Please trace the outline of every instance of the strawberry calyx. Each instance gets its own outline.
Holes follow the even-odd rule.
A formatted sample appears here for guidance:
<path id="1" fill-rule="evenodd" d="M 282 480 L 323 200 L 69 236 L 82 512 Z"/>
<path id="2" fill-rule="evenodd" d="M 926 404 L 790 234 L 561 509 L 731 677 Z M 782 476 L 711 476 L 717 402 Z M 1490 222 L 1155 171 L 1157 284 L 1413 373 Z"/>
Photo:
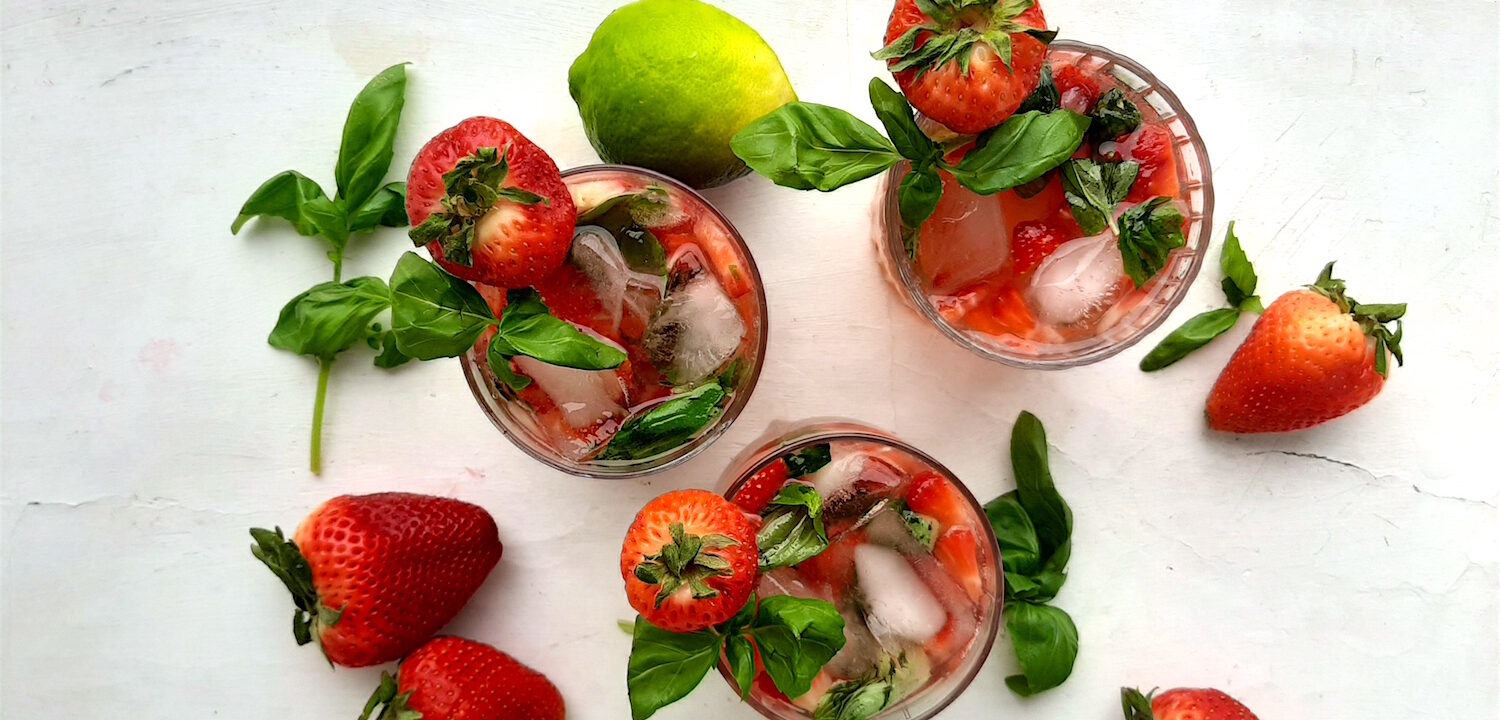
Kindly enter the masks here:
<path id="1" fill-rule="evenodd" d="M 1151 701 L 1155 691 L 1143 694 L 1138 689 L 1121 687 L 1121 694 L 1122 707 L 1126 720 L 1156 720 L 1151 705 Z"/>
<path id="2" fill-rule="evenodd" d="M 896 72 L 917 68 L 917 77 L 930 70 L 935 70 L 957 60 L 961 74 L 968 75 L 972 47 L 978 43 L 984 43 L 992 49 L 1006 67 L 1010 68 L 1012 56 L 1012 34 L 1026 34 L 1047 45 L 1056 37 L 1056 31 L 1033 27 L 1016 22 L 1016 18 L 1036 4 L 1034 0 L 916 0 L 917 6 L 931 21 L 912 27 L 872 55 L 876 59 L 889 62 L 891 71 Z"/>
<path id="3" fill-rule="evenodd" d="M 1407 308 L 1406 303 L 1380 304 L 1363 304 L 1347 295 L 1345 281 L 1332 277 L 1334 262 L 1329 262 L 1309 289 L 1325 297 L 1335 304 L 1341 312 L 1349 314 L 1367 335 L 1375 340 L 1375 371 L 1383 377 L 1388 376 L 1388 353 L 1396 359 L 1398 365 L 1403 365 L 1403 357 L 1400 345 L 1404 330 L 1402 320 Z M 1395 324 L 1394 330 L 1389 326 Z"/>
<path id="4" fill-rule="evenodd" d="M 658 553 L 646 556 L 633 570 L 635 577 L 641 581 L 661 588 L 655 598 L 655 606 L 659 607 L 683 586 L 690 587 L 693 599 L 704 599 L 717 596 L 718 591 L 707 585 L 706 580 L 712 577 L 731 575 L 730 562 L 719 554 L 706 551 L 740 544 L 729 536 L 715 533 L 700 536 L 687 533 L 682 523 L 674 522 L 668 527 L 673 541 L 663 545 Z"/>
<path id="5" fill-rule="evenodd" d="M 292 595 L 296 607 L 293 618 L 293 633 L 299 646 L 307 644 L 315 639 L 314 626 L 331 627 L 338 622 L 343 612 L 343 608 L 334 609 L 322 604 L 313 585 L 312 571 L 309 564 L 294 541 L 286 539 L 281 529 L 277 526 L 274 531 L 261 528 L 251 528 L 249 532 L 257 543 L 251 547 L 252 554 L 269 568 L 283 583 Z"/>
<path id="6" fill-rule="evenodd" d="M 389 673 L 382 673 L 380 684 L 367 702 L 358 720 L 369 720 L 377 708 L 383 707 L 379 715 L 375 715 L 376 720 L 419 720 L 424 716 L 421 712 L 409 708 L 408 703 L 414 690 L 399 694 L 397 677 Z"/>
<path id="7" fill-rule="evenodd" d="M 472 251 L 478 221 L 502 199 L 528 206 L 543 202 L 550 206 L 550 199 L 515 186 L 503 186 L 509 170 L 507 157 L 509 149 L 508 144 L 503 152 L 495 147 L 480 147 L 458 161 L 453 169 L 443 174 L 445 194 L 441 201 L 442 209 L 432 213 L 422 223 L 409 230 L 409 236 L 418 247 L 434 241 L 439 242 L 445 259 L 470 268 L 473 263 Z"/>

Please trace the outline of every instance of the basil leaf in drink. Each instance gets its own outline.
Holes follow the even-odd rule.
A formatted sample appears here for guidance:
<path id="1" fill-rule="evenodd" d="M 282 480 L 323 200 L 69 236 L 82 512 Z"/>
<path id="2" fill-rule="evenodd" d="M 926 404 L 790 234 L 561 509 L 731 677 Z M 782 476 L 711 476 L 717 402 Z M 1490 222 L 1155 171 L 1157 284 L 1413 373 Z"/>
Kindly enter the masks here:
<path id="1" fill-rule="evenodd" d="M 1017 602 L 1006 605 L 1003 614 L 1007 630 L 1023 673 L 1007 677 L 1006 684 L 1013 692 L 1025 697 L 1059 686 L 1071 675 L 1078 651 L 1078 631 L 1070 616 L 1058 608 L 1026 602 Z"/>
<path id="2" fill-rule="evenodd" d="M 738 692 L 742 700 L 748 697 L 755 676 L 754 649 L 748 639 L 742 634 L 733 634 L 728 636 L 725 647 L 725 656 Z"/>
<path id="3" fill-rule="evenodd" d="M 817 492 L 810 486 L 794 483 L 783 486 L 769 504 L 756 539 L 760 553 L 759 564 L 762 571 L 794 565 L 817 555 L 828 548 L 828 539 L 822 519 L 822 501 Z"/>
<path id="4" fill-rule="evenodd" d="M 1183 232 L 1184 217 L 1170 198 L 1158 196 L 1128 209 L 1120 215 L 1118 242 L 1126 272 L 1137 287 L 1143 286 L 1165 266 L 1171 250 L 1184 246 L 1186 241 Z"/>
<path id="5" fill-rule="evenodd" d="M 351 233 L 371 229 L 378 226 L 395 227 L 405 227 L 408 223 L 405 207 L 405 182 L 391 182 L 380 188 L 348 217 L 349 229 Z"/>
<path id="6" fill-rule="evenodd" d="M 711 629 L 690 633 L 674 633 L 663 630 L 638 617 L 633 628 L 632 646 L 627 668 L 627 684 L 632 720 L 644 720 L 661 708 L 686 696 L 700 683 L 719 658 L 722 638 Z"/>
<path id="7" fill-rule="evenodd" d="M 1039 419 L 1030 412 L 1021 411 L 1013 428 L 1011 442 L 1011 458 L 1017 487 L 1016 498 L 1029 517 L 1036 531 L 1042 557 L 1052 557 L 1071 538 L 1072 524 L 1071 509 L 1056 490 L 1050 472 L 1045 431 Z"/>
<path id="8" fill-rule="evenodd" d="M 900 515 L 905 526 L 912 537 L 919 543 L 929 550 L 933 549 L 937 533 L 937 523 L 935 519 L 913 511 L 897 502 Z"/>
<path id="9" fill-rule="evenodd" d="M 351 104 L 344 127 L 335 174 L 340 199 L 350 208 L 359 208 L 379 189 L 392 161 L 394 141 L 404 104 L 406 77 L 404 64 L 397 64 L 381 72 L 366 85 Z"/>
<path id="10" fill-rule="evenodd" d="M 942 155 L 941 147 L 927 136 L 916 124 L 912 109 L 905 97 L 878 78 L 872 78 L 869 84 L 869 95 L 871 103 L 893 145 L 900 154 L 913 162 L 914 167 L 927 167 Z"/>
<path id="11" fill-rule="evenodd" d="M 831 445 L 827 443 L 819 443 L 801 449 L 786 457 L 784 461 L 788 469 L 788 478 L 794 479 L 808 475 L 815 472 L 831 462 Z"/>
<path id="12" fill-rule="evenodd" d="M 824 105 L 795 101 L 786 104 L 746 125 L 731 139 L 731 150 L 752 169 L 778 184 L 796 189 L 830 191 L 877 174 L 896 164 L 901 158 L 894 145 L 872 127 L 845 111 Z"/>
<path id="13" fill-rule="evenodd" d="M 491 310 L 480 294 L 470 284 L 443 271 L 436 265 L 411 252 L 406 252 L 398 262 L 391 277 L 392 330 L 399 350 L 408 356 L 423 360 L 458 356 L 471 348 L 483 330 L 496 322 Z"/>
<path id="14" fill-rule="evenodd" d="M 747 633 L 759 649 L 764 667 L 777 689 L 789 697 L 799 697 L 810 689 L 812 680 L 844 645 L 844 621 L 835 607 L 827 601 L 782 595 L 762 598 L 755 618 Z"/>
<path id="15" fill-rule="evenodd" d="M 1035 112 L 1049 113 L 1059 108 L 1061 103 L 1060 92 L 1054 80 L 1052 67 L 1050 62 L 1044 62 L 1037 87 L 1025 98 L 1017 109 L 1016 113 Z"/>
<path id="16" fill-rule="evenodd" d="M 1139 173 L 1139 164 L 1132 161 L 1112 162 L 1099 162 L 1089 159 L 1076 159 L 1068 161 L 1061 166 L 1060 175 L 1065 192 L 1065 196 L 1075 220 L 1086 235 L 1096 235 L 1106 228 L 1115 229 L 1114 208 L 1128 193 Z"/>
<path id="17" fill-rule="evenodd" d="M 510 360 L 518 354 L 505 340 L 501 335 L 497 334 L 492 337 L 487 347 L 486 358 L 488 364 L 496 378 L 512 389 L 518 391 L 528 387 L 532 382 L 531 378 L 516 372 L 511 368 Z"/>
<path id="18" fill-rule="evenodd" d="M 391 369 L 409 362 L 412 358 L 401 352 L 396 342 L 394 332 L 387 329 L 381 336 L 381 350 L 374 360 L 375 366 L 385 369 Z"/>
<path id="19" fill-rule="evenodd" d="M 602 460 L 630 460 L 646 458 L 672 449 L 686 442 L 711 422 L 719 413 L 718 403 L 726 396 L 724 390 L 715 382 L 711 382 L 674 397 L 642 413 L 629 417 L 596 458 Z"/>
<path id="20" fill-rule="evenodd" d="M 499 320 L 497 335 L 509 347 L 502 351 L 509 355 L 525 355 L 549 364 L 587 370 L 600 370 L 618 367 L 626 358 L 626 354 L 614 346 L 583 332 L 573 325 L 552 315 L 535 290 L 530 288 L 508 290 L 507 304 Z"/>
<path id="21" fill-rule="evenodd" d="M 1016 491 L 1011 491 L 986 504 L 984 508 L 990 524 L 994 531 L 1000 550 L 1002 565 L 1008 576 L 1012 573 L 1028 574 L 1037 570 L 1041 563 L 1041 550 L 1034 526 L 1029 516 L 1019 502 Z M 1006 592 L 1013 589 L 1007 584 Z"/>
<path id="22" fill-rule="evenodd" d="M 1170 333 L 1140 361 L 1140 369 L 1148 372 L 1166 368 L 1235 326 L 1240 313 L 1238 306 L 1211 310 L 1198 314 Z"/>
<path id="23" fill-rule="evenodd" d="M 935 210 L 941 196 L 942 182 L 936 170 L 930 167 L 919 170 L 914 169 L 905 176 L 899 185 L 897 195 L 898 207 L 903 224 L 909 228 L 919 228 Z"/>
<path id="24" fill-rule="evenodd" d="M 1230 221 L 1221 253 L 1220 264 L 1224 279 L 1221 285 L 1229 305 L 1255 312 L 1261 312 L 1260 301 L 1255 295 L 1258 279 L 1253 266 L 1246 255 L 1234 231 L 1234 222 Z"/>
<path id="25" fill-rule="evenodd" d="M 236 234 L 248 220 L 257 217 L 277 217 L 291 222 L 298 233 L 305 236 L 319 236 L 327 230 L 328 220 L 333 214 L 331 203 L 317 183 L 299 172 L 288 170 L 273 176 L 256 189 L 243 205 L 231 226 L 231 233 Z"/>
<path id="26" fill-rule="evenodd" d="M 634 271 L 661 276 L 666 274 L 666 254 L 658 239 L 647 229 L 652 225 L 663 221 L 667 214 L 671 212 L 670 199 L 665 189 L 653 186 L 639 192 L 622 194 L 609 198 L 594 208 L 579 216 L 577 226 L 580 230 L 590 226 L 595 226 L 614 241 L 628 267 Z"/>
<path id="27" fill-rule="evenodd" d="M 975 193 L 989 195 L 1034 180 L 1067 160 L 1079 146 L 1090 121 L 1088 117 L 1065 109 L 1048 113 L 1030 112 L 1014 115 L 997 127 L 980 135 L 978 143 L 952 170 L 955 179 Z"/>
<path id="28" fill-rule="evenodd" d="M 894 688 L 889 680 L 872 677 L 840 682 L 832 686 L 819 702 L 813 713 L 813 720 L 867 720 L 884 709 L 895 699 Z"/>
<path id="29" fill-rule="evenodd" d="M 1091 134 L 1096 143 L 1114 140 L 1139 128 L 1142 123 L 1142 116 L 1138 107 L 1118 88 L 1111 88 L 1100 97 L 1091 113 L 1093 123 Z"/>
<path id="30" fill-rule="evenodd" d="M 269 344 L 280 349 L 324 359 L 331 359 L 366 336 L 369 323 L 380 313 L 390 306 L 390 292 L 385 282 L 375 277 L 359 277 L 344 283 L 330 282 L 321 283 L 300 294 L 285 305 L 268 339 Z"/>

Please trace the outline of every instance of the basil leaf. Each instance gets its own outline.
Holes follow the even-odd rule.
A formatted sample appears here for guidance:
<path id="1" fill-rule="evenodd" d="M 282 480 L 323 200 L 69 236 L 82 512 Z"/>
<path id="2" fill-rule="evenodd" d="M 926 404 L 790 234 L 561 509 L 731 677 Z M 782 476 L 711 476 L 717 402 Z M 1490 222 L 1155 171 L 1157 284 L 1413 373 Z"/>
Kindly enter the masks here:
<path id="1" fill-rule="evenodd" d="M 1017 109 L 1016 113 L 1035 112 L 1049 113 L 1059 108 L 1061 103 L 1060 92 L 1054 80 L 1052 67 L 1050 62 L 1044 62 L 1037 87 L 1025 98 Z"/>
<path id="2" fill-rule="evenodd" d="M 878 78 L 872 78 L 869 84 L 869 97 L 876 114 L 884 127 L 893 145 L 900 154 L 913 162 L 915 166 L 922 167 L 942 156 L 941 147 L 924 133 L 915 122 L 912 108 L 905 97 Z"/>
<path id="3" fill-rule="evenodd" d="M 827 601 L 782 595 L 762 598 L 756 617 L 748 631 L 760 651 L 765 670 L 779 691 L 791 698 L 799 697 L 809 691 L 813 679 L 823 667 L 844 646 L 844 621 L 833 605 Z"/>
<path id="4" fill-rule="evenodd" d="M 1149 372 L 1164 368 L 1176 362 L 1195 350 L 1203 346 L 1235 325 L 1240 313 L 1239 307 L 1213 309 L 1195 316 L 1169 334 L 1140 361 L 1140 369 Z"/>
<path id="5" fill-rule="evenodd" d="M 1090 121 L 1088 117 L 1066 110 L 1059 110 L 1049 113 L 1030 112 L 1014 115 L 997 127 L 980 135 L 978 143 L 952 170 L 955 179 L 975 193 L 989 195 L 1034 180 L 1067 160 L 1079 146 Z"/>
<path id="6" fill-rule="evenodd" d="M 1019 502 L 1016 491 L 1011 491 L 986 504 L 984 508 L 999 545 L 1003 568 L 1008 573 L 1027 574 L 1036 571 L 1041 562 L 1041 550 L 1034 525 L 1026 512 Z M 1013 589 L 1007 584 L 1007 593 Z"/>
<path id="7" fill-rule="evenodd" d="M 929 167 L 908 172 L 899 185 L 897 194 L 898 206 L 903 224 L 910 228 L 919 228 L 935 210 L 941 196 L 942 182 L 936 170 Z"/>
<path id="8" fill-rule="evenodd" d="M 399 350 L 406 355 L 422 360 L 458 356 L 471 348 L 483 329 L 497 322 L 482 296 L 468 283 L 445 272 L 436 265 L 411 252 L 406 252 L 397 263 L 390 281 L 392 316 L 392 330 Z"/>
<path id="9" fill-rule="evenodd" d="M 760 555 L 759 564 L 762 571 L 794 565 L 817 555 L 827 549 L 829 543 L 822 519 L 822 499 L 812 487 L 800 484 L 789 484 L 782 487 L 769 504 L 769 510 L 757 535 L 757 545 Z"/>
<path id="10" fill-rule="evenodd" d="M 729 666 L 742 701 L 747 698 L 753 683 L 755 671 L 753 646 L 745 636 L 740 634 L 733 634 L 728 637 L 725 648 L 725 657 Z"/>
<path id="11" fill-rule="evenodd" d="M 1139 164 L 1132 161 L 1112 162 L 1099 162 L 1089 159 L 1076 159 L 1068 161 L 1061 166 L 1060 174 L 1066 198 L 1075 220 L 1086 235 L 1096 235 L 1107 227 L 1114 228 L 1114 208 L 1127 195 L 1139 172 Z"/>
<path id="12" fill-rule="evenodd" d="M 813 720 L 867 720 L 887 707 L 895 698 L 894 688 L 891 681 L 877 678 L 865 678 L 845 681 L 833 685 L 819 702 L 813 713 Z"/>
<path id="13" fill-rule="evenodd" d="M 335 175 L 340 198 L 350 207 L 361 207 L 378 189 L 389 168 L 393 154 L 394 140 L 404 104 L 406 77 L 404 63 L 386 69 L 369 81 L 351 104 L 344 126 Z"/>
<path id="14" fill-rule="evenodd" d="M 676 633 L 665 631 L 638 617 L 633 628 L 632 646 L 627 669 L 627 684 L 632 720 L 644 720 L 661 708 L 686 696 L 696 687 L 716 663 L 720 653 L 721 637 L 711 630 L 688 633 Z"/>
<path id="15" fill-rule="evenodd" d="M 896 164 L 901 158 L 894 145 L 872 127 L 845 111 L 824 105 L 793 101 L 749 123 L 731 139 L 731 150 L 752 169 L 778 184 L 796 189 L 830 191 L 877 174 Z"/>
<path id="16" fill-rule="evenodd" d="M 1220 267 L 1225 278 L 1222 287 L 1230 305 L 1240 307 L 1255 295 L 1258 279 L 1253 266 L 1246 255 L 1234 231 L 1234 222 L 1230 221 L 1221 252 Z"/>
<path id="17" fill-rule="evenodd" d="M 336 216 L 331 203 L 317 183 L 297 171 L 289 170 L 273 176 L 256 189 L 243 205 L 231 226 L 231 234 L 236 234 L 248 220 L 257 217 L 277 217 L 291 222 L 300 235 L 317 236 L 329 229 L 329 219 Z"/>
<path id="18" fill-rule="evenodd" d="M 1045 431 L 1039 419 L 1030 412 L 1022 411 L 1017 418 L 1011 436 L 1011 458 L 1017 486 L 1016 499 L 1029 517 L 1036 531 L 1040 551 L 1043 556 L 1051 556 L 1070 539 L 1072 528 L 1072 514 L 1070 508 L 1057 491 L 1050 474 Z"/>
<path id="19" fill-rule="evenodd" d="M 602 370 L 618 367 L 626 358 L 626 354 L 617 348 L 583 332 L 573 325 L 552 315 L 536 291 L 530 288 L 507 291 L 508 302 L 499 320 L 497 337 L 509 346 L 508 355 L 525 355 L 552 365 L 588 370 Z"/>
<path id="20" fill-rule="evenodd" d="M 1142 116 L 1138 107 L 1118 88 L 1111 88 L 1103 94 L 1097 102 L 1091 114 L 1093 121 L 1091 135 L 1096 143 L 1114 140 L 1139 128 L 1142 123 Z"/>
<path id="21" fill-rule="evenodd" d="M 597 457 L 602 460 L 642 459 L 673 449 L 686 442 L 718 416 L 718 403 L 726 394 L 716 382 L 710 382 L 691 391 L 672 398 L 641 414 L 629 417 Z"/>
<path id="22" fill-rule="evenodd" d="M 1014 692 L 1024 697 L 1033 695 L 1060 685 L 1071 675 L 1078 651 L 1078 637 L 1077 628 L 1067 613 L 1054 607 L 1024 602 L 1007 604 L 1003 613 L 1008 633 L 1023 674 L 1006 677 L 1006 684 Z"/>
<path id="23" fill-rule="evenodd" d="M 394 331 L 388 330 L 381 335 L 381 351 L 374 359 L 375 366 L 385 369 L 392 369 L 410 361 L 411 357 L 401 352 L 396 342 Z"/>
<path id="24" fill-rule="evenodd" d="M 1142 286 L 1164 267 L 1171 250 L 1186 245 L 1182 227 L 1185 219 L 1170 198 L 1158 196 L 1127 210 L 1120 216 L 1118 242 L 1126 272 L 1137 287 Z"/>
<path id="25" fill-rule="evenodd" d="M 371 229 L 377 226 L 396 227 L 405 227 L 408 223 L 405 207 L 405 182 L 391 182 L 380 188 L 349 216 L 349 229 L 351 233 Z"/>
<path id="26" fill-rule="evenodd" d="M 831 462 L 831 445 L 827 443 L 821 443 L 806 447 L 786 457 L 784 461 L 788 469 L 788 478 L 793 479 L 805 476 L 815 472 Z"/>
<path id="27" fill-rule="evenodd" d="M 366 336 L 369 323 L 390 305 L 390 292 L 385 282 L 375 277 L 359 277 L 344 283 L 330 282 L 321 283 L 298 295 L 285 305 L 274 328 L 268 338 L 269 344 L 280 349 L 330 360 L 338 353 L 352 346 Z"/>
<path id="28" fill-rule="evenodd" d="M 513 371 L 510 360 L 518 354 L 498 333 L 491 338 L 487 347 L 486 358 L 489 366 L 497 379 L 504 383 L 512 389 L 518 391 L 528 387 L 532 382 L 531 378 Z"/>

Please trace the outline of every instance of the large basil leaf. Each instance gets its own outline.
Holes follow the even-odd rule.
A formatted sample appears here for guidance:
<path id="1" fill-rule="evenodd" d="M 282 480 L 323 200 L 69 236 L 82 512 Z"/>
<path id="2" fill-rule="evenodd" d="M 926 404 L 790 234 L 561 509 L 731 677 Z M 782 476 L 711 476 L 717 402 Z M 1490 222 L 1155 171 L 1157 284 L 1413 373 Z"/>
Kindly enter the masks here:
<path id="1" fill-rule="evenodd" d="M 331 282 L 321 283 L 300 294 L 285 305 L 268 339 L 269 344 L 280 349 L 328 360 L 367 336 L 369 323 L 390 305 L 390 292 L 384 280 L 372 277 L 359 277 L 343 283 Z"/>
<path id="2" fill-rule="evenodd" d="M 748 639 L 742 634 L 734 634 L 727 637 L 725 645 L 725 657 L 742 700 L 747 697 L 752 686 L 755 673 L 754 656 L 754 648 Z"/>
<path id="3" fill-rule="evenodd" d="M 339 196 L 349 208 L 360 208 L 380 187 L 392 161 L 394 141 L 404 104 L 406 77 L 404 63 L 386 69 L 369 81 L 351 104 L 344 127 L 335 174 Z"/>
<path id="4" fill-rule="evenodd" d="M 317 183 L 299 172 L 288 170 L 273 176 L 256 189 L 243 205 L 231 226 L 231 232 L 236 235 L 246 222 L 255 217 L 277 217 L 291 222 L 298 233 L 305 236 L 315 236 L 343 232 L 337 209 Z"/>
<path id="5" fill-rule="evenodd" d="M 1007 630 L 1023 674 L 1006 677 L 1006 685 L 1020 696 L 1029 696 L 1060 685 L 1071 675 L 1078 651 L 1078 631 L 1068 613 L 1054 607 L 1026 602 L 1014 602 L 1006 606 L 1003 613 Z"/>
<path id="6" fill-rule="evenodd" d="M 690 633 L 674 633 L 663 630 L 638 617 L 633 628 L 632 647 L 627 668 L 627 684 L 632 720 L 644 720 L 661 708 L 684 697 L 696 687 L 718 660 L 722 639 L 717 633 L 707 630 Z"/>
<path id="7" fill-rule="evenodd" d="M 508 355 L 525 355 L 549 364 L 587 370 L 600 370 L 618 367 L 626 358 L 626 354 L 618 348 L 583 332 L 573 325 L 552 315 L 535 290 L 530 288 L 507 291 L 507 304 L 499 320 L 497 336 L 508 348 Z"/>
<path id="8" fill-rule="evenodd" d="M 1019 502 L 1016 491 L 1011 491 L 986 504 L 984 509 L 995 534 L 1000 550 L 1003 568 L 1008 573 L 1028 574 L 1037 570 L 1041 562 L 1041 551 L 1035 529 L 1030 518 Z"/>
<path id="9" fill-rule="evenodd" d="M 666 401 L 641 414 L 629 418 L 596 458 L 603 460 L 642 459 L 670 450 L 686 442 L 718 416 L 718 404 L 725 396 L 724 389 L 715 382 L 710 382 Z"/>
<path id="10" fill-rule="evenodd" d="M 349 216 L 349 228 L 351 233 L 367 230 L 378 226 L 395 227 L 403 227 L 409 224 L 405 209 L 405 182 L 391 182 L 380 188 Z"/>
<path id="11" fill-rule="evenodd" d="M 830 191 L 882 172 L 900 161 L 901 157 L 893 144 L 872 127 L 845 111 L 824 105 L 795 101 L 786 104 L 748 124 L 731 139 L 731 150 L 753 170 L 780 185 L 797 189 Z"/>
<path id="12" fill-rule="evenodd" d="M 1070 508 L 1057 491 L 1050 473 L 1045 431 L 1039 419 L 1030 412 L 1021 411 L 1013 428 L 1011 442 L 1011 458 L 1017 486 L 1017 500 L 1030 518 L 1035 528 L 1042 557 L 1051 557 L 1070 539 L 1072 528 L 1072 514 Z"/>
<path id="13" fill-rule="evenodd" d="M 471 348 L 483 330 L 496 322 L 491 310 L 481 295 L 470 284 L 447 273 L 436 265 L 408 251 L 398 262 L 391 277 L 392 329 L 399 350 L 408 356 L 423 360 L 458 356 Z"/>
<path id="14" fill-rule="evenodd" d="M 986 195 L 1002 191 L 1033 180 L 1067 160 L 1080 145 L 1090 121 L 1088 117 L 1066 110 L 1058 110 L 1048 113 L 1030 112 L 1014 115 L 999 126 L 981 135 L 975 148 L 969 151 L 952 171 L 955 179 L 975 193 Z"/>
<path id="15" fill-rule="evenodd" d="M 809 691 L 813 679 L 823 667 L 844 646 L 844 621 L 834 606 L 827 601 L 782 595 L 762 598 L 756 617 L 747 632 L 758 647 L 767 673 L 780 691 L 789 697 L 798 697 Z"/>
<path id="16" fill-rule="evenodd" d="M 941 147 L 927 136 L 916 124 L 911 106 L 903 95 L 897 92 L 879 78 L 872 78 L 869 84 L 869 97 L 875 113 L 883 125 L 894 147 L 900 154 L 913 162 L 915 166 L 925 167 L 941 156 Z"/>
<path id="17" fill-rule="evenodd" d="M 940 200 L 942 191 L 942 180 L 935 169 L 929 167 L 920 169 L 913 168 L 903 179 L 898 188 L 897 197 L 899 210 L 903 225 L 909 228 L 919 228 L 934 212 Z"/>
<path id="18" fill-rule="evenodd" d="M 1158 196 L 1128 209 L 1120 215 L 1118 242 L 1126 272 L 1137 287 L 1143 286 L 1165 266 L 1171 250 L 1184 246 L 1186 241 L 1182 228 L 1184 217 L 1170 198 Z"/>
<path id="19" fill-rule="evenodd" d="M 1144 371 L 1155 371 L 1171 365 L 1235 326 L 1240 313 L 1238 306 L 1206 311 L 1195 316 L 1169 334 L 1140 361 L 1140 369 Z"/>
<path id="20" fill-rule="evenodd" d="M 1258 281 L 1256 273 L 1234 232 L 1234 222 L 1230 221 L 1221 252 L 1220 265 L 1224 277 L 1221 286 L 1229 304 L 1238 308 L 1254 312 L 1262 312 L 1259 298 L 1255 294 Z"/>
<path id="21" fill-rule="evenodd" d="M 794 565 L 815 556 L 828 548 L 828 539 L 822 519 L 822 501 L 817 492 L 810 486 L 794 483 L 783 486 L 770 502 L 762 525 L 757 535 L 757 544 L 760 554 L 759 563 L 762 571 Z"/>

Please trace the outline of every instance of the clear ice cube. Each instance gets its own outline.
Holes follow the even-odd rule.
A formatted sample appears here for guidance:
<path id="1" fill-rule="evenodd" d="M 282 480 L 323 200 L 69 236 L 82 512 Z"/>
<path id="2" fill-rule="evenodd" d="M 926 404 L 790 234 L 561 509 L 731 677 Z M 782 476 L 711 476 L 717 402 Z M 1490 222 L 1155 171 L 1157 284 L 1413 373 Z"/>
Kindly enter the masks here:
<path id="1" fill-rule="evenodd" d="M 1075 239 L 1064 243 L 1037 268 L 1026 291 L 1027 297 L 1039 319 L 1055 325 L 1070 325 L 1096 318 L 1111 306 L 1125 290 L 1128 281 L 1125 277 L 1122 258 L 1113 234 L 1107 231 L 1099 235 Z"/>
<path id="2" fill-rule="evenodd" d="M 836 678 L 853 678 L 862 676 L 868 673 L 878 665 L 885 653 L 881 645 L 865 623 L 863 617 L 853 608 L 846 605 L 838 609 L 844 620 L 844 630 L 845 644 L 825 666 L 826 670 Z"/>
<path id="3" fill-rule="evenodd" d="M 710 273 L 700 273 L 671 289 L 653 313 L 642 342 L 652 362 L 669 382 L 678 385 L 698 383 L 708 378 L 721 368 L 736 354 L 747 328 L 736 307 Z"/>
<path id="4" fill-rule="evenodd" d="M 905 521 L 894 507 L 886 506 L 867 523 L 866 528 L 867 536 L 871 542 L 887 546 L 906 554 L 926 553 L 926 549 L 912 534 Z"/>
<path id="5" fill-rule="evenodd" d="M 628 312 L 642 318 L 650 316 L 665 289 L 665 277 L 632 270 L 626 262 L 614 238 L 604 229 L 593 225 L 576 229 L 569 260 L 585 274 L 605 310 L 609 312 L 614 329 L 619 330 L 622 317 Z"/>
<path id="6" fill-rule="evenodd" d="M 1009 259 L 1009 240 L 998 199 L 992 196 L 980 196 L 965 188 L 945 173 L 942 196 L 932 217 L 923 224 L 918 249 L 918 260 L 925 275 L 931 279 L 932 291 L 939 295 L 950 295 L 976 281 L 998 272 Z"/>
<path id="7" fill-rule="evenodd" d="M 895 550 L 879 545 L 866 543 L 854 549 L 854 559 L 856 577 L 866 610 L 866 622 L 874 636 L 889 650 L 895 651 L 905 642 L 923 644 L 935 636 L 946 624 L 948 614 L 943 605 L 918 575 L 906 558 Z"/>
<path id="8" fill-rule="evenodd" d="M 589 428 L 607 419 L 625 417 L 624 389 L 617 374 L 613 370 L 589 371 L 553 365 L 525 356 L 517 356 L 514 360 L 520 372 L 529 377 L 557 404 L 568 424 L 575 428 Z"/>

